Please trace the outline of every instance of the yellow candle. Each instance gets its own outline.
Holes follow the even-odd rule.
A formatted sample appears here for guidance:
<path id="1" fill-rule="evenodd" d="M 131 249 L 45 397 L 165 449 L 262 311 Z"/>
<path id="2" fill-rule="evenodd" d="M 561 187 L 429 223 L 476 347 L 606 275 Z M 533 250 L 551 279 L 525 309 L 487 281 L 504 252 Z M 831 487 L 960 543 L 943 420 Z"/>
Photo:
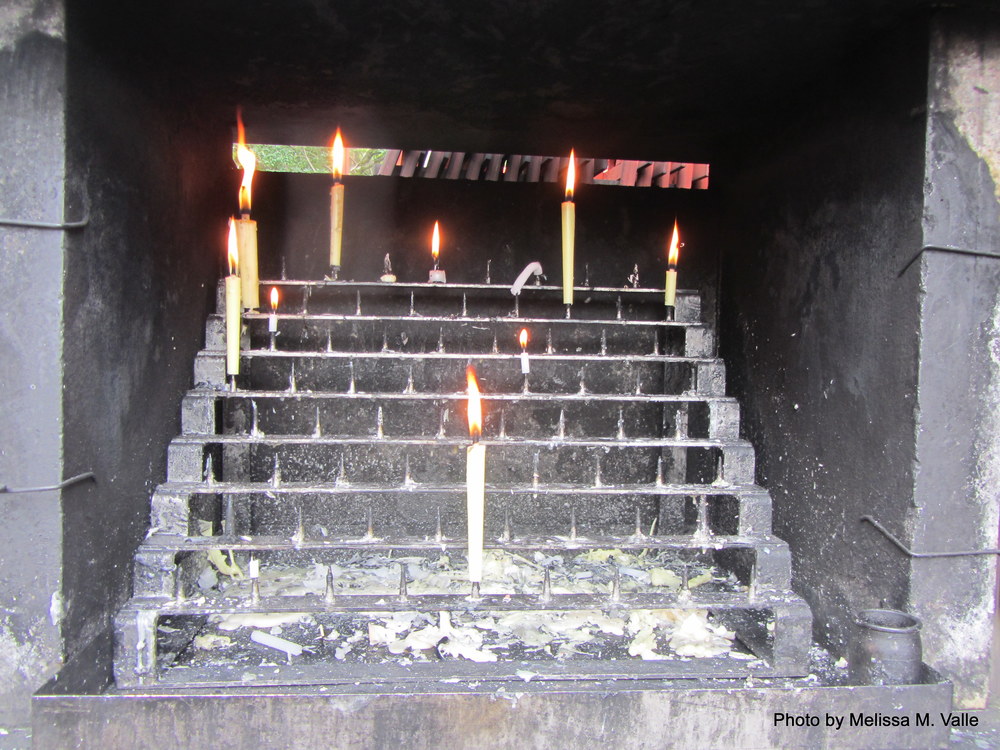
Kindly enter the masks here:
<path id="1" fill-rule="evenodd" d="M 331 200 L 330 267 L 335 272 L 341 267 L 344 205 L 344 186 L 341 181 L 343 175 L 345 156 L 345 151 L 341 134 L 338 127 L 333 142 L 331 152 L 332 175 L 334 182 L 330 192 Z"/>
<path id="2" fill-rule="evenodd" d="M 228 258 L 230 274 L 225 278 L 226 326 L 226 369 L 227 375 L 234 376 L 239 374 L 240 358 L 241 312 L 241 280 L 237 273 L 239 262 L 239 255 L 236 229 L 234 220 L 230 219 L 229 228 L 228 251 Z"/>
<path id="3" fill-rule="evenodd" d="M 566 199 L 561 205 L 562 229 L 562 268 L 563 290 L 563 303 L 568 305 L 573 303 L 574 268 L 575 223 L 575 204 L 573 200 L 575 177 L 575 152 L 571 149 L 566 185 Z"/>
<path id="4" fill-rule="evenodd" d="M 241 217 L 236 222 L 236 233 L 239 252 L 242 305 L 243 309 L 259 309 L 259 283 L 258 268 L 257 223 L 250 218 L 251 204 L 251 187 L 256 165 L 256 155 L 246 147 L 245 134 L 242 118 L 238 112 L 237 120 L 238 132 L 237 159 L 245 171 L 239 190 L 239 204 Z"/>
<path id="5" fill-rule="evenodd" d="M 668 260 L 668 268 L 666 272 L 665 287 L 665 305 L 671 308 L 675 307 L 675 303 L 677 276 L 677 269 L 679 249 L 679 238 L 677 221 L 675 220 L 671 239 L 669 247 Z"/>
<path id="6" fill-rule="evenodd" d="M 479 442 L 482 424 L 482 413 L 480 396 L 474 369 L 471 365 L 467 368 L 468 392 L 468 415 L 470 434 L 473 442 L 467 449 L 467 499 L 469 576 L 472 583 L 478 585 L 482 580 L 485 501 L 485 446 Z"/>

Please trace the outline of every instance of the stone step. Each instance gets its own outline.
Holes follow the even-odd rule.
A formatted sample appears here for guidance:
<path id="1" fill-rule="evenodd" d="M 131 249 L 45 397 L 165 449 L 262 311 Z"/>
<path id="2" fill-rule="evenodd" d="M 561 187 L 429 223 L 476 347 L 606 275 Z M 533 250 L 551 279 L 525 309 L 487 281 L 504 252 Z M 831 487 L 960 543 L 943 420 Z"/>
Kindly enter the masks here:
<path id="1" fill-rule="evenodd" d="M 353 436 L 426 437 L 467 437 L 467 396 L 463 393 L 438 394 L 424 393 L 327 393 L 291 394 L 269 391 L 218 391 L 203 389 L 185 395 L 182 407 L 182 434 L 307 435 L 333 431 Z M 484 437 L 553 437 L 561 432 L 568 437 L 621 437 L 671 435 L 677 437 L 738 439 L 739 407 L 735 399 L 723 397 L 682 396 L 563 394 L 513 394 L 489 397 L 484 404 Z"/>
<path id="2" fill-rule="evenodd" d="M 235 379 L 239 390 L 302 391 L 320 391 L 346 393 L 466 393 L 466 365 L 474 365 L 483 395 L 529 392 L 539 394 L 690 394 L 725 396 L 725 366 L 719 359 L 656 356 L 619 358 L 597 356 L 539 355 L 532 357 L 527 380 L 521 372 L 519 357 L 514 355 L 429 354 L 314 352 L 274 352 L 266 350 L 244 350 L 241 355 L 240 375 Z M 203 351 L 196 357 L 194 369 L 195 384 L 202 386 L 226 387 L 225 358 L 224 354 Z"/>
<path id="3" fill-rule="evenodd" d="M 423 438 L 324 436 L 284 436 L 194 435 L 175 437 L 168 449 L 168 479 L 172 481 L 200 481 L 205 477 L 206 463 L 213 464 L 216 480 L 282 481 L 403 482 L 464 482 L 466 438 Z M 654 482 L 659 474 L 673 480 L 707 485 L 721 480 L 736 484 L 754 483 L 754 449 L 746 441 L 697 438 L 567 439 L 483 439 L 487 454 L 487 482 L 499 485 L 531 482 L 536 475 L 543 481 L 590 482 L 596 486 L 613 486 L 620 483 Z"/>
<path id="4" fill-rule="evenodd" d="M 442 532 L 464 523 L 465 484 L 389 484 L 284 483 L 277 487 L 269 483 L 228 482 L 224 483 L 167 483 L 157 488 L 151 499 L 151 527 L 161 533 L 185 536 L 201 535 L 200 521 L 210 521 L 217 533 L 224 531 L 230 536 L 254 535 L 266 531 L 292 537 L 301 525 L 308 537 L 357 538 L 367 533 L 370 515 L 373 534 L 395 533 L 426 538 L 436 536 L 438 516 L 442 519 Z M 725 486 L 673 484 L 626 485 L 613 488 L 539 482 L 486 487 L 486 524 L 498 537 L 507 526 L 515 536 L 531 533 L 544 534 L 556 528 L 567 535 L 574 515 L 579 534 L 616 531 L 622 536 L 635 534 L 637 508 L 641 531 L 648 533 L 653 519 L 656 533 L 751 538 L 766 536 L 771 532 L 771 498 L 765 489 L 752 485 Z"/>
<path id="5" fill-rule="evenodd" d="M 528 285 L 515 297 L 508 286 L 493 284 L 411 284 L 368 282 L 335 282 L 308 280 L 262 280 L 260 286 L 261 313 L 270 312 L 269 298 L 271 287 L 277 287 L 279 295 L 278 313 L 301 312 L 351 314 L 376 310 L 387 315 L 461 315 L 483 317 L 494 317 L 518 314 L 528 317 L 565 318 L 561 287 Z M 664 319 L 663 289 L 595 287 L 577 287 L 571 315 L 579 318 Z M 675 320 L 682 322 L 697 322 L 701 320 L 701 298 L 696 290 L 677 290 Z M 217 312 L 224 311 L 224 285 L 219 283 Z"/>
<path id="6" fill-rule="evenodd" d="M 321 351 L 430 353 L 435 351 L 469 353 L 520 353 L 519 335 L 522 328 L 529 331 L 529 354 L 541 352 L 613 355 L 658 354 L 712 357 L 716 351 L 713 331 L 707 324 L 660 321 L 647 321 L 520 318 L 491 318 L 359 315 L 278 314 L 275 346 L 282 351 Z M 244 349 L 268 349 L 272 343 L 268 329 L 268 315 L 248 312 L 244 317 Z M 206 326 L 206 349 L 222 351 L 225 346 L 224 319 L 218 314 L 209 316 Z"/>

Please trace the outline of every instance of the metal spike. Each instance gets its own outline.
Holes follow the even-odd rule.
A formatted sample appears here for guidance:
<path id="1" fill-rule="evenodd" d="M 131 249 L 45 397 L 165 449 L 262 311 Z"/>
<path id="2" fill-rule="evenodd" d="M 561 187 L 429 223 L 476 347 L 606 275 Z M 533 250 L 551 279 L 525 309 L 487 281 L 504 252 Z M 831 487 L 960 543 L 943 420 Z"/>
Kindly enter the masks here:
<path id="1" fill-rule="evenodd" d="M 622 300 L 620 295 L 617 295 L 616 300 L 616 320 L 622 320 L 623 316 L 622 314 L 623 310 Z"/>
<path id="2" fill-rule="evenodd" d="M 313 437 L 318 438 L 322 437 L 321 415 L 319 406 L 317 405 L 315 409 L 315 424 L 313 433 Z"/>
<path id="3" fill-rule="evenodd" d="M 688 564 L 686 561 L 682 563 L 682 568 L 681 587 L 682 593 L 689 591 L 689 569 Z"/>
<path id="4" fill-rule="evenodd" d="M 436 523 L 435 540 L 438 544 L 443 541 L 443 532 L 441 512 L 440 506 L 438 506 L 436 510 Z"/>
<path id="5" fill-rule="evenodd" d="M 408 602 L 406 567 L 405 563 L 401 563 L 400 566 L 399 592 L 397 598 L 399 602 Z"/>
<path id="6" fill-rule="evenodd" d="M 301 505 L 297 509 L 297 529 L 293 537 L 293 541 L 297 544 L 300 544 L 305 541 L 306 536 L 302 510 Z"/>
<path id="7" fill-rule="evenodd" d="M 641 508 L 637 505 L 635 509 L 635 529 L 634 536 L 639 537 L 645 536 L 642 527 Z"/>
<path id="8" fill-rule="evenodd" d="M 328 327 L 326 331 L 326 353 L 333 353 L 332 340 L 332 327 Z"/>
<path id="9" fill-rule="evenodd" d="M 406 385 L 403 392 L 405 394 L 411 394 L 415 392 L 413 377 L 413 368 L 411 364 L 408 369 L 408 377 Z"/>
<path id="10" fill-rule="evenodd" d="M 589 263 L 584 263 L 584 270 L 583 287 L 591 287 L 590 279 L 590 275 L 589 277 L 590 272 Z"/>
<path id="11" fill-rule="evenodd" d="M 347 392 L 348 394 L 352 394 L 356 393 L 356 388 L 354 368 L 354 364 L 353 360 L 349 360 L 349 384 Z"/>
<path id="12" fill-rule="evenodd" d="M 546 603 L 550 602 L 552 597 L 551 580 L 549 568 L 544 568 L 542 592 L 540 598 L 542 602 Z"/>
<path id="13" fill-rule="evenodd" d="M 538 488 L 539 486 L 540 475 L 539 474 L 539 452 L 536 451 L 533 456 L 533 469 L 532 488 Z"/>
<path id="14" fill-rule="evenodd" d="M 282 479 L 279 456 L 275 453 L 274 457 L 273 470 L 271 481 L 272 486 L 277 487 L 281 484 Z"/>
<path id="15" fill-rule="evenodd" d="M 214 458 L 213 454 L 209 453 L 205 458 L 203 468 L 203 481 L 210 485 L 215 483 Z"/>
<path id="16" fill-rule="evenodd" d="M 276 351 L 276 340 L 277 332 L 269 332 L 269 349 L 272 351 Z"/>
<path id="17" fill-rule="evenodd" d="M 237 390 L 236 376 L 232 375 L 229 379 L 229 390 L 232 392 L 236 392 Z"/>
<path id="18" fill-rule="evenodd" d="M 612 602 L 619 602 L 621 598 L 621 574 L 619 566 L 615 564 L 612 583 L 611 598 Z"/>
<path id="19" fill-rule="evenodd" d="M 186 600 L 186 595 L 182 571 L 180 567 L 176 567 L 174 573 L 174 597 L 175 601 L 180 602 Z"/>
<path id="20" fill-rule="evenodd" d="M 445 348 L 443 332 L 443 327 L 441 327 L 439 331 L 439 338 L 437 348 L 437 353 L 445 353 Z"/>
<path id="21" fill-rule="evenodd" d="M 571 315 L 572 305 L 568 304 L 564 307 L 566 308 L 565 315 L 565 319 L 569 320 L 570 318 L 571 320 Z"/>
<path id="22" fill-rule="evenodd" d="M 324 598 L 327 603 L 331 603 L 335 600 L 334 587 L 334 579 L 332 567 L 328 565 L 326 571 L 326 577 Z"/>
<path id="23" fill-rule="evenodd" d="M 522 394 L 530 394 L 529 374 L 524 374 L 522 378 Z"/>
<path id="24" fill-rule="evenodd" d="M 603 482 L 601 468 L 601 455 L 597 453 L 596 460 L 594 487 L 603 487 Z"/>
<path id="25" fill-rule="evenodd" d="M 641 380 L 641 372 L 636 372 L 636 378 L 635 395 L 642 395 Z"/>
<path id="26" fill-rule="evenodd" d="M 415 316 L 415 294 L 411 290 L 410 296 L 409 316 Z"/>
<path id="27" fill-rule="evenodd" d="M 632 274 L 630 274 L 628 278 L 633 288 L 639 288 L 640 282 L 639 268 L 637 262 L 634 266 Z"/>
<path id="28" fill-rule="evenodd" d="M 403 485 L 406 487 L 412 487 L 415 483 L 412 478 L 410 464 L 410 458 L 407 453 L 404 458 L 404 472 Z"/>
<path id="29" fill-rule="evenodd" d="M 488 259 L 486 263 L 486 267 L 485 284 L 491 284 L 491 266 L 492 260 Z"/>
<path id="30" fill-rule="evenodd" d="M 462 302 L 461 317 L 465 318 L 468 317 L 467 306 L 467 294 L 463 292 L 462 297 Z"/>
<path id="31" fill-rule="evenodd" d="M 372 508 L 369 506 L 366 511 L 367 521 L 367 526 L 365 538 L 370 539 L 374 539 L 373 512 Z"/>
<path id="32" fill-rule="evenodd" d="M 600 355 L 607 355 L 607 337 L 606 330 L 602 328 L 601 332 L 600 345 Z"/>
<path id="33" fill-rule="evenodd" d="M 472 582 L 471 587 L 470 599 L 475 600 L 480 600 L 481 598 L 480 587 L 480 582 Z"/>
<path id="34" fill-rule="evenodd" d="M 520 316 L 519 305 L 519 295 L 514 296 L 514 302 L 513 317 L 517 318 Z"/>
<path id="35" fill-rule="evenodd" d="M 345 486 L 349 484 L 346 473 L 345 460 L 344 456 L 340 455 L 338 474 L 334 483 L 338 486 Z"/>
<path id="36" fill-rule="evenodd" d="M 356 306 L 355 315 L 358 316 L 362 315 L 361 294 L 359 289 L 356 293 Z"/>
<path id="37" fill-rule="evenodd" d="M 576 541 L 577 536 L 577 522 L 575 506 L 571 506 L 570 513 L 570 540 Z"/>
<path id="38" fill-rule="evenodd" d="M 493 354 L 499 353 L 497 336 L 495 332 L 494 332 L 492 344 L 492 348 L 491 350 Z"/>
<path id="39" fill-rule="evenodd" d="M 440 412 L 439 429 L 437 435 L 437 439 L 444 439 L 446 436 L 446 425 L 449 408 L 443 406 Z"/>
<path id="40" fill-rule="evenodd" d="M 306 286 L 304 289 L 302 304 L 302 314 L 307 316 L 308 312 L 308 305 L 311 294 L 312 287 Z"/>
<path id="41" fill-rule="evenodd" d="M 698 498 L 698 511 L 696 537 L 707 537 L 711 535 L 708 520 L 708 500 L 706 495 L 700 495 Z"/>
<path id="42" fill-rule="evenodd" d="M 624 421 L 623 408 L 619 408 L 618 422 L 617 427 L 617 440 L 625 440 L 626 438 L 624 425 Z"/>
<path id="43" fill-rule="evenodd" d="M 661 455 L 657 457 L 657 467 L 655 483 L 657 487 L 663 487 L 665 484 L 665 468 L 663 456 Z"/>
<path id="44" fill-rule="evenodd" d="M 556 437 L 558 439 L 565 439 L 565 410 L 560 408 L 560 412 L 557 426 Z"/>
<path id="45" fill-rule="evenodd" d="M 259 604 L 261 600 L 261 596 L 259 580 L 258 578 L 253 578 L 251 581 L 251 603 L 255 605 Z"/>
<path id="46" fill-rule="evenodd" d="M 235 503 L 232 495 L 224 495 L 223 505 L 224 527 L 224 534 L 228 536 L 237 536 Z"/>
<path id="47" fill-rule="evenodd" d="M 660 347 L 660 338 L 658 333 L 654 333 L 654 343 L 653 350 L 652 354 L 655 356 L 659 356 L 661 354 Z"/>
<path id="48" fill-rule="evenodd" d="M 550 327 L 547 331 L 546 342 L 546 348 L 545 350 L 546 354 L 553 354 L 554 350 L 552 336 L 552 331 Z"/>
<path id="49" fill-rule="evenodd" d="M 506 542 L 510 542 L 512 538 L 511 525 L 511 517 L 509 506 L 504 509 L 504 521 L 503 530 L 501 536 L 501 541 Z"/>
<path id="50" fill-rule="evenodd" d="M 383 329 L 383 338 L 381 352 L 385 353 L 389 351 L 388 341 L 387 336 L 387 331 Z"/>
<path id="51" fill-rule="evenodd" d="M 717 458 L 717 462 L 716 481 L 720 483 L 726 483 L 725 474 L 724 453 L 720 451 Z"/>
<path id="52" fill-rule="evenodd" d="M 505 418 L 505 410 L 501 408 L 500 414 L 499 437 L 501 439 L 506 439 Z"/>
<path id="53" fill-rule="evenodd" d="M 585 368 L 581 368 L 579 372 L 580 386 L 578 393 L 579 395 L 583 395 L 587 394 L 585 379 Z"/>
<path id="54" fill-rule="evenodd" d="M 250 433 L 252 437 L 257 437 L 261 435 L 259 428 L 258 408 L 255 399 L 251 399 L 251 408 L 252 414 L 251 429 Z"/>
<path id="55" fill-rule="evenodd" d="M 376 438 L 380 439 L 384 438 L 384 431 L 383 427 L 384 423 L 383 408 L 380 404 L 377 408 L 376 421 Z"/>
<path id="56" fill-rule="evenodd" d="M 286 258 L 282 255 L 281 262 L 281 269 L 280 276 L 281 280 L 287 280 L 286 273 Z"/>
<path id="57" fill-rule="evenodd" d="M 289 387 L 288 389 L 290 393 L 297 393 L 297 386 L 295 370 L 295 363 L 293 359 L 290 366 L 289 383 Z"/>

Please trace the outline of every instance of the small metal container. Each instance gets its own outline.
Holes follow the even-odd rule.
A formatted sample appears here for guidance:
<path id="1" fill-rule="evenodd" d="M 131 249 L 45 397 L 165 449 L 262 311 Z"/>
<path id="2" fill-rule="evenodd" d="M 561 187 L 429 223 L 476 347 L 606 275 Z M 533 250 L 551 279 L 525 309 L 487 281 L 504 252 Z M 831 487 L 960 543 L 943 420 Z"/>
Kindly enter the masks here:
<path id="1" fill-rule="evenodd" d="M 898 610 L 871 609 L 860 611 L 857 618 L 858 636 L 851 653 L 850 667 L 853 680 L 861 684 L 881 685 L 914 684 L 921 682 L 922 650 L 919 630 L 922 624 L 917 617 Z"/>

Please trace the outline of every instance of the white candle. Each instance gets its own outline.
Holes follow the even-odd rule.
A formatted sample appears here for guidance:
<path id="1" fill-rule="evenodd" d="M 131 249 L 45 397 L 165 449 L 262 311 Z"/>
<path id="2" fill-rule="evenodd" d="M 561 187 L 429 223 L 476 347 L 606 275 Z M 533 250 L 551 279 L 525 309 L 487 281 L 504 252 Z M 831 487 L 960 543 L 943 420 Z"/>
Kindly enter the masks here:
<path id="1" fill-rule="evenodd" d="M 253 557 L 249 562 L 248 570 L 250 579 L 257 579 L 259 576 L 259 560 Z"/>
<path id="2" fill-rule="evenodd" d="M 677 221 L 675 221 L 669 247 L 668 260 L 668 270 L 666 271 L 665 288 L 665 305 L 671 308 L 675 307 L 676 288 L 677 280 L 677 270 L 679 247 L 679 238 Z"/>
<path id="3" fill-rule="evenodd" d="M 468 391 L 468 417 L 470 433 L 473 442 L 467 449 L 467 499 L 469 576 L 472 583 L 479 584 L 482 580 L 485 501 L 485 446 L 479 442 L 482 426 L 482 411 L 480 395 L 474 369 L 471 365 L 467 368 Z"/>
<path id="4" fill-rule="evenodd" d="M 521 352 L 521 370 L 522 374 L 529 374 L 530 370 L 529 358 L 526 349 L 528 341 L 528 333 L 526 329 L 522 329 L 519 336 L 519 340 L 522 351 Z"/>
<path id="5" fill-rule="evenodd" d="M 276 333 L 278 321 L 277 316 L 277 310 L 279 299 L 277 287 L 271 287 L 270 300 L 271 312 L 268 317 L 268 329 L 269 333 Z"/>
<path id="6" fill-rule="evenodd" d="M 575 236 L 575 204 L 573 200 L 575 179 L 575 152 L 571 150 L 566 186 L 566 200 L 561 204 L 562 227 L 562 270 L 563 304 L 573 304 L 574 264 Z"/>
<path id="7" fill-rule="evenodd" d="M 251 187 L 256 165 L 256 155 L 246 147 L 245 133 L 241 115 L 237 114 L 238 133 L 237 158 L 244 171 L 239 191 L 240 218 L 236 222 L 236 232 L 239 251 L 242 305 L 243 309 L 259 309 L 259 289 L 257 235 L 257 223 L 250 218 L 251 204 Z"/>
<path id="8" fill-rule="evenodd" d="M 439 262 L 440 244 L 440 231 L 439 222 L 435 220 L 432 236 L 432 251 L 433 267 L 429 274 L 429 282 L 434 283 L 446 283 L 446 272 L 438 267 Z"/>
<path id="9" fill-rule="evenodd" d="M 289 657 L 301 655 L 303 651 L 303 646 L 285 639 L 275 636 L 263 631 L 257 630 L 251 632 L 251 640 L 255 642 L 283 652 Z"/>
<path id="10" fill-rule="evenodd" d="M 239 265 L 239 256 L 235 224 L 231 218 L 229 225 L 228 258 L 230 273 L 225 279 L 226 327 L 226 369 L 227 375 L 234 376 L 239 374 L 240 358 L 241 312 L 241 281 L 237 273 Z"/>
<path id="11" fill-rule="evenodd" d="M 331 152 L 331 164 L 334 183 L 331 189 L 331 206 L 330 263 L 331 269 L 339 269 L 341 265 L 344 205 L 344 186 L 341 181 L 344 171 L 345 151 L 340 130 L 338 127 L 333 142 Z"/>

